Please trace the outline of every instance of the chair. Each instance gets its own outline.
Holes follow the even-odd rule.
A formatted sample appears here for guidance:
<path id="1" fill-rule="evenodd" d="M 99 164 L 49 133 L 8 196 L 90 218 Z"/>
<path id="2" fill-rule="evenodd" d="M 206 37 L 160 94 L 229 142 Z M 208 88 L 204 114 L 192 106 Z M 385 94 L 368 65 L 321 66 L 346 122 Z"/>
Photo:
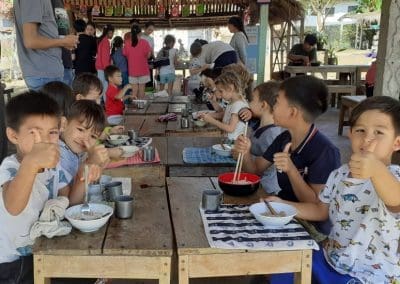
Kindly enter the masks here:
<path id="1" fill-rule="evenodd" d="M 338 133 L 338 135 L 342 135 L 343 130 L 343 126 L 347 126 L 349 125 L 349 121 L 345 120 L 345 117 L 346 113 L 350 113 L 351 110 L 362 101 L 366 99 L 368 97 L 364 96 L 342 96 L 339 116 Z"/>
<path id="2" fill-rule="evenodd" d="M 328 90 L 330 97 L 331 107 L 335 107 L 337 103 L 338 108 L 339 107 L 339 103 L 341 99 L 342 96 L 345 95 L 355 96 L 357 87 L 352 85 L 328 85 Z"/>

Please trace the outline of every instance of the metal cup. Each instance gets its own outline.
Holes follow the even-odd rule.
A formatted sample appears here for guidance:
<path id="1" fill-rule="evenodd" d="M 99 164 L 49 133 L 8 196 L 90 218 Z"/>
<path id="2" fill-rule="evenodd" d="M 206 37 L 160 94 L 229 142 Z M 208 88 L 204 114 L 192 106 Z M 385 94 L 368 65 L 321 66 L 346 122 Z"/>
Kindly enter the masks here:
<path id="1" fill-rule="evenodd" d="M 189 121 L 187 117 L 182 117 L 181 120 L 181 128 L 189 128 Z"/>
<path id="2" fill-rule="evenodd" d="M 145 102 L 143 101 L 138 101 L 137 104 L 137 108 L 140 109 L 144 109 L 145 105 Z"/>
<path id="3" fill-rule="evenodd" d="M 202 196 L 202 209 L 206 210 L 207 211 L 218 211 L 220 205 L 222 201 L 222 194 L 220 191 L 216 190 L 204 190 Z"/>
<path id="4" fill-rule="evenodd" d="M 122 183 L 120 182 L 113 182 L 106 184 L 105 189 L 103 192 L 103 197 L 104 197 L 106 201 L 114 201 L 118 198 L 116 197 L 123 195 L 122 187 Z"/>
<path id="5" fill-rule="evenodd" d="M 133 128 L 132 130 L 128 130 L 128 135 L 130 138 L 130 140 L 135 140 L 137 137 L 137 133 Z"/>
<path id="6" fill-rule="evenodd" d="M 148 146 L 142 149 L 142 157 L 143 161 L 153 161 L 155 158 L 155 151 L 154 147 L 150 146 Z"/>
<path id="7" fill-rule="evenodd" d="M 188 112 L 187 108 L 182 108 L 181 113 L 182 117 L 188 117 Z"/>
<path id="8" fill-rule="evenodd" d="M 122 219 L 127 219 L 132 217 L 133 213 L 133 197 L 126 195 L 120 195 L 122 196 L 118 196 L 115 201 L 116 217 Z"/>
<path id="9" fill-rule="evenodd" d="M 92 202 L 98 202 L 102 201 L 102 185 L 100 184 L 90 184 L 88 187 L 88 200 Z"/>

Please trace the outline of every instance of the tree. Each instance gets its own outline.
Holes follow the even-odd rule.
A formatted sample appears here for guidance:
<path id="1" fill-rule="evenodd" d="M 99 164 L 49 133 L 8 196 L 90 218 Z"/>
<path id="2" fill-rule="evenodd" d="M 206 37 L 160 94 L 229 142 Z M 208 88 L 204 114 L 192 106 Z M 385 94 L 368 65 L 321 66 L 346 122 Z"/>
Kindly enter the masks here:
<path id="1" fill-rule="evenodd" d="M 358 5 L 357 12 L 360 13 L 371 12 L 376 11 L 380 11 L 381 9 L 382 4 L 382 0 L 358 0 Z"/>
<path id="2" fill-rule="evenodd" d="M 325 25 L 326 19 L 329 14 L 330 11 L 339 0 L 300 0 L 300 1 L 305 9 L 310 9 L 317 17 L 317 32 L 323 32 Z"/>
<path id="3" fill-rule="evenodd" d="M 13 4 L 12 0 L 0 0 L 0 16 L 4 18 L 9 19 L 11 20 L 13 17 Z"/>

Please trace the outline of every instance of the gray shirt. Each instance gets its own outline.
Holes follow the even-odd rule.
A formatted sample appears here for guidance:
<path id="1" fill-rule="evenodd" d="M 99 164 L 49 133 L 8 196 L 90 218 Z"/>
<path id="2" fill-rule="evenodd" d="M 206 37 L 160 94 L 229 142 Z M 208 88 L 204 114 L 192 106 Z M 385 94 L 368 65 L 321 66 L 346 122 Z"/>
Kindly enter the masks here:
<path id="1" fill-rule="evenodd" d="M 225 52 L 231 51 L 235 50 L 228 44 L 221 41 L 215 41 L 209 43 L 202 46 L 202 51 L 199 57 L 199 62 L 200 60 L 201 65 L 214 63 L 217 58 Z"/>
<path id="2" fill-rule="evenodd" d="M 150 36 L 145 33 L 142 33 L 140 37 L 148 42 L 153 52 L 154 48 L 154 38 Z"/>
<path id="3" fill-rule="evenodd" d="M 245 34 L 244 33 L 239 31 L 234 33 L 231 39 L 230 44 L 237 53 L 238 55 L 238 57 L 243 64 L 246 64 L 247 60 L 247 51 L 248 41 Z"/>
<path id="4" fill-rule="evenodd" d="M 44 37 L 55 39 L 59 38 L 58 29 L 55 19 L 53 9 L 50 0 L 38 0 L 34 1 L 30 0 L 14 0 L 14 17 L 16 28 L 16 33 L 17 47 L 19 62 L 24 77 L 34 76 L 32 77 L 55 78 L 63 77 L 64 68 L 62 63 L 61 54 L 61 48 L 37 49 L 29 49 L 24 46 L 23 37 L 23 23 L 38 23 L 38 34 Z"/>

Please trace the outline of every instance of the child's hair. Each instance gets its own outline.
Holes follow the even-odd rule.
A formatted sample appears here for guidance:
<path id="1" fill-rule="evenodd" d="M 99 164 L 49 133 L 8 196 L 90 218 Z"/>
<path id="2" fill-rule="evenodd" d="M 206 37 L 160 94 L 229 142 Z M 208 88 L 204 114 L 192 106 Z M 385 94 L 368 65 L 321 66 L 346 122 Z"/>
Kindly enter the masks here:
<path id="1" fill-rule="evenodd" d="M 274 106 L 276 102 L 278 96 L 280 84 L 279 82 L 272 80 L 270 80 L 270 81 L 259 84 L 261 85 L 256 86 L 254 90 L 257 90 L 259 95 L 259 100 L 267 102 L 271 110 Z"/>
<path id="2" fill-rule="evenodd" d="M 14 97 L 7 103 L 5 112 L 6 116 L 6 126 L 18 131 L 19 128 L 29 116 L 36 116 L 34 115 L 57 117 L 55 118 L 60 119 L 60 112 L 59 107 L 56 101 L 47 95 L 41 92 L 29 91 Z"/>
<path id="3" fill-rule="evenodd" d="M 198 41 L 194 41 L 190 47 L 190 52 L 193 57 L 196 57 L 201 54 L 202 50 L 202 44 Z"/>
<path id="4" fill-rule="evenodd" d="M 174 36 L 172 35 L 166 35 L 164 39 L 163 47 L 159 52 L 162 57 L 168 57 L 169 55 L 169 51 L 174 45 L 176 41 Z"/>
<path id="5" fill-rule="evenodd" d="M 375 97 L 370 97 L 358 104 L 352 111 L 350 117 L 349 122 L 351 129 L 357 122 L 357 121 L 364 112 L 372 110 L 375 110 L 388 115 L 391 118 L 396 135 L 400 135 L 400 102 L 393 98 L 385 96 L 373 96 Z"/>
<path id="6" fill-rule="evenodd" d="M 242 94 L 241 89 L 241 83 L 240 79 L 238 75 L 232 71 L 228 71 L 226 72 L 225 72 L 216 78 L 215 83 L 215 85 L 221 85 L 225 87 L 232 85 L 234 89 L 234 91 L 241 95 Z"/>
<path id="7" fill-rule="evenodd" d="M 103 27 L 102 35 L 98 38 L 97 43 L 99 44 L 106 35 L 107 37 L 108 32 L 112 31 L 113 33 L 114 31 L 114 27 L 112 25 L 108 24 Z"/>
<path id="8" fill-rule="evenodd" d="M 73 26 L 76 32 L 84 32 L 88 24 L 82 19 L 77 19 L 73 24 Z"/>
<path id="9" fill-rule="evenodd" d="M 317 117 L 326 111 L 328 106 L 328 90 L 323 80 L 316 78 L 317 77 L 302 75 L 304 76 L 298 76 L 287 79 L 281 83 L 280 90 L 284 91 L 286 97 L 289 102 L 290 103 L 299 107 L 303 110 L 303 116 L 304 120 L 310 123 L 314 121 Z"/>
<path id="10" fill-rule="evenodd" d="M 242 64 L 236 64 L 238 63 L 234 64 L 230 64 L 222 68 L 221 74 L 222 73 L 229 71 L 233 72 L 237 74 L 241 82 L 242 88 L 243 88 L 245 97 L 248 99 L 250 98 L 252 91 L 252 87 L 253 79 L 252 75 L 248 72 L 247 68 Z"/>
<path id="11" fill-rule="evenodd" d="M 109 78 L 113 76 L 116 72 L 121 72 L 119 68 L 117 66 L 113 65 L 110 65 L 105 68 L 104 72 L 105 80 L 106 78 L 107 82 L 109 82 Z"/>
<path id="12" fill-rule="evenodd" d="M 123 40 L 122 37 L 118 36 L 117 36 L 113 39 L 112 44 L 112 46 L 111 55 L 113 55 L 117 49 L 122 48 L 123 44 Z"/>
<path id="13" fill-rule="evenodd" d="M 99 93 L 101 93 L 103 89 L 102 83 L 101 82 L 99 78 L 95 75 L 91 73 L 82 73 L 77 76 L 74 79 L 72 84 L 72 88 L 74 96 L 81 94 L 82 96 L 86 96 L 92 89 L 99 90 Z"/>
<path id="14" fill-rule="evenodd" d="M 231 24 L 233 26 L 245 35 L 248 42 L 248 37 L 245 31 L 244 26 L 242 19 L 238 16 L 233 16 L 229 18 L 228 23 L 229 24 Z"/>
<path id="15" fill-rule="evenodd" d="M 41 92 L 47 95 L 56 101 L 58 105 L 61 112 L 61 115 L 65 116 L 73 102 L 75 101 L 75 98 L 72 93 L 72 89 L 69 86 L 62 82 L 58 81 L 54 81 L 46 84 L 42 87 Z"/>
<path id="16" fill-rule="evenodd" d="M 141 32 L 141 28 L 137 25 L 132 25 L 131 30 L 131 45 L 132 47 L 136 47 L 137 43 L 138 45 L 139 40 L 138 36 Z"/>
<path id="17" fill-rule="evenodd" d="M 81 123 L 86 123 L 85 128 L 89 129 L 93 127 L 95 132 L 96 133 L 100 134 L 103 130 L 105 126 L 105 117 L 104 112 L 100 105 L 93 101 L 87 100 L 80 100 L 74 102 L 71 107 L 66 117 L 68 121 L 76 119 Z"/>

